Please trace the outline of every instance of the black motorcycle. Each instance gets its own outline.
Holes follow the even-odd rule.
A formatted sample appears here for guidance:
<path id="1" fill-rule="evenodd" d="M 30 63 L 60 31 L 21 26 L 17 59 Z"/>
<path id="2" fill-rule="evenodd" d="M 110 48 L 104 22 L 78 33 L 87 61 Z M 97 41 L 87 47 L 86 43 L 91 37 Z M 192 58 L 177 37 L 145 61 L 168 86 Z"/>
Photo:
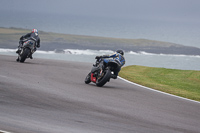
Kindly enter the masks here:
<path id="1" fill-rule="evenodd" d="M 22 62 L 23 63 L 28 57 L 29 59 L 31 55 L 35 52 L 36 46 L 36 42 L 34 38 L 30 38 L 22 41 L 24 42 L 22 47 L 20 49 L 18 53 L 18 57 L 17 61 Z"/>
<path id="2" fill-rule="evenodd" d="M 102 66 L 101 64 L 100 61 L 104 61 L 104 59 L 105 58 L 99 58 L 101 59 L 97 59 L 95 64 L 93 66 L 91 72 L 87 75 L 85 79 L 85 83 L 88 84 L 91 82 L 95 83 L 98 87 L 102 87 L 104 85 L 108 82 L 109 82 L 112 74 L 114 70 L 120 66 L 120 64 L 117 60 L 113 59 L 109 59 L 106 64 L 105 61 Z"/>

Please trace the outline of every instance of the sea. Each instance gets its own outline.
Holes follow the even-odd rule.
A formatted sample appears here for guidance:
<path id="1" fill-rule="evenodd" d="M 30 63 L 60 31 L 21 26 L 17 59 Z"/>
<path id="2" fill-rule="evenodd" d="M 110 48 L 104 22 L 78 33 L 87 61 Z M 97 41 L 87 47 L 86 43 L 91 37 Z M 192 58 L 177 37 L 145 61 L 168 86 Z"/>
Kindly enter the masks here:
<path id="1" fill-rule="evenodd" d="M 16 12 L 8 11 L 6 12 L 0 12 L 1 21 L 0 22 L 0 27 L 4 27 L 9 28 L 11 27 L 29 29 L 36 28 L 40 31 L 59 33 L 79 35 L 99 36 L 104 37 L 122 38 L 135 39 L 146 39 L 169 42 L 200 48 L 200 31 L 198 27 L 200 27 L 200 22 L 189 20 L 185 21 L 175 20 L 159 20 L 136 18 L 123 18 L 123 19 L 108 17 L 84 16 L 64 14 L 31 13 L 29 12 Z M 126 51 L 125 54 L 126 63 L 125 66 L 132 65 L 139 65 L 153 67 L 157 67 L 174 69 L 189 70 L 200 70 L 200 56 L 190 55 L 176 55 L 158 54 L 148 53 L 141 51 L 136 53 L 132 51 Z M 54 51 L 43 51 L 39 49 L 33 55 L 34 59 L 40 58 L 49 59 L 62 60 L 82 62 L 87 62 L 93 64 L 95 61 L 95 56 L 100 55 L 109 54 L 115 51 L 107 50 L 95 50 L 87 49 L 83 50 L 77 49 L 65 49 L 63 53 L 58 53 Z M 15 54 L 16 49 L 3 48 L 2 49 L 0 45 L 0 54 L 4 55 L 8 55 L 17 56 L 16 52 Z M 42 46 L 42 37 L 41 39 L 41 48 Z"/>
<path id="2" fill-rule="evenodd" d="M 192 55 L 191 56 L 187 55 L 175 55 L 159 54 L 155 54 L 143 52 L 136 53 L 131 51 L 129 52 L 125 52 L 124 56 L 126 60 L 126 62 L 124 66 L 134 65 L 138 65 L 152 67 L 167 68 L 172 69 L 191 70 L 195 70 L 200 71 L 200 56 L 196 56 Z M 91 68 L 95 61 L 95 57 L 98 55 L 106 55 L 114 52 L 115 51 L 107 50 L 88 50 L 90 49 L 85 50 L 73 49 L 65 49 L 63 53 L 57 53 L 54 51 L 44 51 L 38 50 L 34 53 L 33 57 L 35 61 L 37 58 L 50 59 L 67 61 L 84 62 L 91 63 Z M 9 55 L 13 56 L 13 62 L 17 58 L 17 54 L 15 53 L 17 49 L 1 49 L 0 47 L 0 54 L 3 55 Z M 29 58 L 28 62 L 32 62 Z"/>

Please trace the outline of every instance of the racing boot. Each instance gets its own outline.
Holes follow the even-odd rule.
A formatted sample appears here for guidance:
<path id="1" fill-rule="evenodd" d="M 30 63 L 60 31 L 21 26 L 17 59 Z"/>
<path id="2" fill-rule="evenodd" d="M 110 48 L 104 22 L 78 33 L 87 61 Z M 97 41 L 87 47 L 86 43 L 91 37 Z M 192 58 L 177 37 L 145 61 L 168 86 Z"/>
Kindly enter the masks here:
<path id="1" fill-rule="evenodd" d="M 19 53 L 19 49 L 15 52 L 18 54 Z"/>
<path id="2" fill-rule="evenodd" d="M 22 48 L 17 48 L 19 49 L 15 52 L 18 54 L 20 53 L 21 49 Z"/>
<path id="3" fill-rule="evenodd" d="M 31 52 L 30 57 L 29 55 L 30 59 L 33 59 L 32 54 L 33 56 L 33 54 L 36 50 L 36 48 L 34 48 Z"/>
<path id="4" fill-rule="evenodd" d="M 19 57 L 15 60 L 18 62 L 19 62 Z"/>
<path id="5" fill-rule="evenodd" d="M 30 59 L 33 59 L 32 54 L 30 54 Z"/>
<path id="6" fill-rule="evenodd" d="M 111 74 L 111 78 L 116 79 L 117 79 L 117 75 Z"/>

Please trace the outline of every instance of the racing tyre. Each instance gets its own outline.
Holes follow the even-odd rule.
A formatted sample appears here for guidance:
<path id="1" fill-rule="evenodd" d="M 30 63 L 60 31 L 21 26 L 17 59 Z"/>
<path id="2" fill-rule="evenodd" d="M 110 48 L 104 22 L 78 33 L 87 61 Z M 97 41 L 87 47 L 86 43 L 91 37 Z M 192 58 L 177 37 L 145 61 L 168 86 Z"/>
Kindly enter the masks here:
<path id="1" fill-rule="evenodd" d="M 21 56 L 20 61 L 22 63 L 25 61 L 29 53 L 31 52 L 30 49 L 26 48 L 22 51 L 24 52 L 19 56 Z"/>
<path id="2" fill-rule="evenodd" d="M 104 75 L 100 80 L 99 78 L 96 82 L 96 85 L 99 87 L 101 87 L 106 84 L 106 81 L 107 83 L 110 79 L 111 75 L 111 71 L 109 69 L 104 71 Z"/>
<path id="3" fill-rule="evenodd" d="M 85 80 L 85 84 L 89 84 L 91 81 L 91 73 L 90 73 L 86 76 Z"/>

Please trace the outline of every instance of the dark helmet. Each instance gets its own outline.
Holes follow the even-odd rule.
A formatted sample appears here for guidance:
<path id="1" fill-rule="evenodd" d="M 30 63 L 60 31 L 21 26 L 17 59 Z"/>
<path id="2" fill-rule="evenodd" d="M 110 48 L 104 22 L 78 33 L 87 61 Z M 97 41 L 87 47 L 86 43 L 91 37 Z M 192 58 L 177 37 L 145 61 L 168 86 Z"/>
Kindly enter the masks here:
<path id="1" fill-rule="evenodd" d="M 123 50 L 118 50 L 115 52 L 122 54 L 120 55 L 124 55 L 124 54 Z"/>

